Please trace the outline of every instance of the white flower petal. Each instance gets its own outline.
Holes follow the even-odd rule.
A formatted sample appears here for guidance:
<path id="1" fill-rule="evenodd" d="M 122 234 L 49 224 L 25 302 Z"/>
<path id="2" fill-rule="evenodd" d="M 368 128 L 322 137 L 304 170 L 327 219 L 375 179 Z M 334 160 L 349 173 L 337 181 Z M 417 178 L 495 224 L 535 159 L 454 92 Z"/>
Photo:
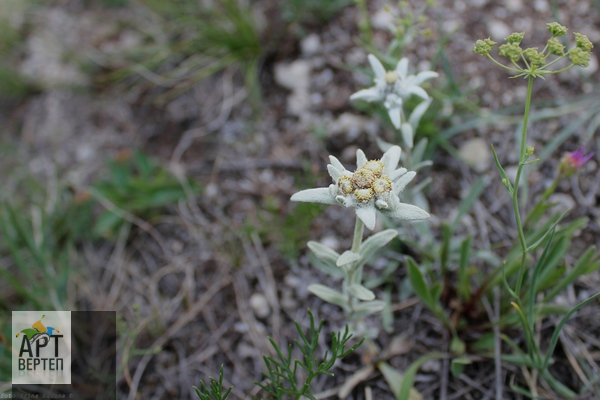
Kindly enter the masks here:
<path id="1" fill-rule="evenodd" d="M 370 54 L 369 53 L 368 58 L 369 62 L 375 74 L 375 78 L 382 79 L 386 76 L 386 71 L 382 64 L 374 55 Z"/>
<path id="2" fill-rule="evenodd" d="M 336 182 L 344 175 L 343 173 L 331 164 L 328 164 L 327 167 L 329 173 L 332 179 Z"/>
<path id="3" fill-rule="evenodd" d="M 375 226 L 376 220 L 376 211 L 374 207 L 370 206 L 365 206 L 367 207 L 362 207 L 356 208 L 356 215 L 364 224 L 369 230 L 373 230 Z"/>
<path id="4" fill-rule="evenodd" d="M 361 90 L 355 93 L 350 96 L 350 100 L 354 101 L 355 100 L 363 100 L 369 102 L 375 101 L 379 101 L 383 99 L 384 95 L 383 91 L 379 90 L 380 89 L 376 86 L 370 88 Z"/>
<path id="5" fill-rule="evenodd" d="M 436 72 L 432 71 L 425 71 L 418 73 L 416 76 L 413 84 L 415 85 L 419 85 L 425 81 L 429 79 L 438 77 L 440 75 Z"/>
<path id="6" fill-rule="evenodd" d="M 335 157 L 330 155 L 329 157 L 330 163 L 330 164 L 338 170 L 343 173 L 346 170 L 342 163 Z"/>
<path id="7" fill-rule="evenodd" d="M 411 149 L 413 148 L 413 136 L 414 138 L 413 128 L 410 123 L 403 123 L 401 126 L 401 130 L 403 139 L 408 148 Z"/>
<path id="8" fill-rule="evenodd" d="M 356 154 L 357 162 L 357 169 L 359 169 L 368 161 L 366 156 L 364 152 L 360 149 L 358 149 Z"/>
<path id="9" fill-rule="evenodd" d="M 396 209 L 389 211 L 381 210 L 385 215 L 402 220 L 423 220 L 429 218 L 430 216 L 426 211 L 416 206 L 410 204 L 400 203 Z"/>
<path id="10" fill-rule="evenodd" d="M 392 123 L 396 129 L 399 129 L 401 124 L 401 109 L 399 108 L 388 108 L 388 114 Z"/>
<path id="11" fill-rule="evenodd" d="M 335 198 L 331 194 L 329 188 L 315 188 L 303 190 L 294 194 L 291 198 L 292 201 L 307 202 L 327 204 L 338 204 Z"/>
<path id="12" fill-rule="evenodd" d="M 430 98 L 422 102 L 416 107 L 415 108 L 412 113 L 408 119 L 409 124 L 413 127 L 414 131 L 417 128 L 421 118 L 428 108 L 431 103 L 433 99 L 431 98 Z"/>
<path id="13" fill-rule="evenodd" d="M 419 86 L 414 85 L 416 86 L 411 86 L 407 88 L 406 89 L 407 94 L 413 94 L 418 96 L 426 100 L 427 98 L 428 100 L 429 96 L 425 90 Z"/>
<path id="14" fill-rule="evenodd" d="M 412 181 L 416 175 L 416 171 L 409 171 L 401 177 L 395 182 L 394 181 L 393 190 L 396 195 L 399 195 L 404 189 L 408 183 Z"/>
<path id="15" fill-rule="evenodd" d="M 407 173 L 407 169 L 402 167 L 387 174 L 388 178 L 393 182 L 394 182 L 402 176 Z"/>
<path id="16" fill-rule="evenodd" d="M 392 174 L 396 168 L 400 159 L 401 153 L 401 148 L 398 146 L 392 146 L 382 155 L 381 162 L 383 163 L 384 167 L 383 173 L 388 176 Z"/>
<path id="17" fill-rule="evenodd" d="M 401 80 L 405 80 L 407 76 L 409 59 L 405 58 L 401 58 L 403 59 L 400 59 L 397 65 L 395 70 L 398 74 Z"/>

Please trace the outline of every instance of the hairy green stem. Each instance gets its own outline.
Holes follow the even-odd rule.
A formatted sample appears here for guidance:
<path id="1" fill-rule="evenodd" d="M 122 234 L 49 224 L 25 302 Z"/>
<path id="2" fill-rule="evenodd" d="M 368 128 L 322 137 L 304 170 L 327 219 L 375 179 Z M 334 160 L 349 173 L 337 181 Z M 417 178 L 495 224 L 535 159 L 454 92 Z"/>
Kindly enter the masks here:
<path id="1" fill-rule="evenodd" d="M 358 253 L 361 245 L 362 244 L 362 240 L 364 229 L 364 223 L 359 219 L 361 218 L 356 217 L 356 219 L 352 244 L 351 251 L 355 253 Z"/>

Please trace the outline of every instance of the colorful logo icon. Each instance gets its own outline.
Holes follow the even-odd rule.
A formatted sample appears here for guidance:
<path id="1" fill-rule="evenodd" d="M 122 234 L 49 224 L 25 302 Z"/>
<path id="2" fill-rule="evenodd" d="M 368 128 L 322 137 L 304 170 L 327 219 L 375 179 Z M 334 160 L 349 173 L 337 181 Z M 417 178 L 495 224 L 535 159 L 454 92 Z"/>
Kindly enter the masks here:
<path id="1" fill-rule="evenodd" d="M 71 313 L 67 311 L 13 311 L 12 327 L 13 329 L 12 384 L 70 384 L 71 374 Z"/>
<path id="2" fill-rule="evenodd" d="M 41 316 L 43 317 L 32 325 L 32 328 L 23 329 L 21 332 L 16 334 L 17 339 L 22 332 L 26 335 L 30 345 L 32 344 L 44 336 L 51 337 L 54 331 L 60 334 L 60 331 L 53 327 L 45 327 L 41 320 L 45 318 L 45 314 Z"/>

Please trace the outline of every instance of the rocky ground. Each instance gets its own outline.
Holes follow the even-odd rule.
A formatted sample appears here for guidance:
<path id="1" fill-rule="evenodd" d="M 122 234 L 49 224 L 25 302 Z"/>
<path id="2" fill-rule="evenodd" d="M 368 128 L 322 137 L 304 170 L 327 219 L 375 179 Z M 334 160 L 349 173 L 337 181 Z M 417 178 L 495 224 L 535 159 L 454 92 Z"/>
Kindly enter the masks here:
<path id="1" fill-rule="evenodd" d="M 349 246 L 353 220 L 343 208 L 319 209 L 317 217 L 309 223 L 293 217 L 297 207 L 290 204 L 289 196 L 303 187 L 327 185 L 326 158 L 331 153 L 350 166 L 359 147 L 372 157 L 379 153 L 374 138 L 394 141 L 394 131 L 386 120 L 357 111 L 348 96 L 369 84 L 366 50 L 360 46 L 359 8 L 353 3 L 323 23 L 292 24 L 279 33 L 283 38 L 263 56 L 259 69 L 260 102 L 253 101 L 238 69 L 231 67 L 191 86 L 185 93 L 166 101 L 155 100 L 166 91 L 157 76 L 143 70 L 125 81 L 107 83 L 100 78 L 120 61 L 121 55 L 144 44 L 144 33 L 162 34 L 141 0 L 110 8 L 95 2 L 64 0 L 31 8 L 16 0 L 2 5 L 11 25 L 24 35 L 19 55 L 13 65 L 34 89 L 27 96 L 4 101 L 0 139 L 7 155 L 0 165 L 5 176 L 2 199 L 16 194 L 25 176 L 38 178 L 49 190 L 69 186 L 79 194 L 105 173 L 107 161 L 126 150 L 140 149 L 163 163 L 178 177 L 186 176 L 203 186 L 202 194 L 189 196 L 149 222 L 135 220 L 131 232 L 112 241 L 81 243 L 81 269 L 75 278 L 73 302 L 91 309 L 116 310 L 122 323 L 123 368 L 119 375 L 119 398 L 194 398 L 192 387 L 224 365 L 226 384 L 234 386 L 233 399 L 258 394 L 253 384 L 263 367 L 262 354 L 271 354 L 266 335 L 283 344 L 295 337 L 293 320 L 306 324 L 306 307 L 327 321 L 327 330 L 343 326 L 343 313 L 306 292 L 307 284 L 327 277 L 312 266 L 302 243 L 310 238 L 342 250 Z M 412 69 L 435 69 L 441 76 L 427 87 L 436 99 L 438 130 L 429 139 L 448 138 L 447 145 L 433 147 L 433 167 L 420 171 L 415 183 L 431 176 L 432 182 L 425 192 L 432 216 L 430 224 L 438 235 L 441 222 L 456 214 L 458 204 L 478 177 L 484 177 L 486 191 L 461 223 L 460 232 L 472 233 L 477 245 L 503 249 L 514 232 L 510 201 L 498 178 L 488 144 L 493 143 L 509 174 L 514 174 L 518 154 L 512 150 L 519 126 L 513 117 L 521 112 L 526 88 L 525 80 L 509 79 L 505 72 L 471 51 L 475 40 L 490 37 L 498 42 L 513 31 L 526 31 L 526 47 L 546 43 L 545 23 L 557 20 L 574 31 L 584 33 L 600 48 L 600 6 L 597 1 L 436 1 L 417 30 L 428 35 L 416 37 L 404 50 Z M 535 116 L 528 138 L 537 151 L 556 146 L 528 176 L 530 195 L 540 194 L 551 182 L 561 155 L 582 146 L 599 154 L 596 111 L 600 108 L 598 58 L 593 54 L 589 67 L 535 82 Z M 416 300 L 397 294 L 394 333 L 381 335 L 379 346 L 397 349 L 389 363 L 401 370 L 428 351 L 446 351 L 447 332 Z M 449 376 L 447 362 L 429 362 L 418 372 L 416 388 L 427 398 L 468 399 L 495 398 L 494 361 L 482 360 L 457 379 Z M 561 184 L 553 200 L 591 221 L 572 246 L 574 255 L 600 240 L 598 157 L 594 157 L 580 174 Z M 404 15 L 399 5 L 376 0 L 367 2 L 373 47 L 384 51 L 392 39 L 388 26 Z M 566 335 L 576 341 L 588 337 L 595 366 L 598 366 L 599 304 L 582 314 Z M 325 395 L 344 383 L 362 364 L 359 355 L 347 357 L 336 369 L 335 379 L 317 381 L 316 391 Z M 393 398 L 382 377 L 373 371 L 348 397 L 363 400 L 366 385 L 372 388 L 375 400 Z M 266 0 L 252 4 L 267 36 L 279 21 L 269 18 L 277 2 Z M 564 296 L 570 303 L 600 287 L 600 275 L 593 275 Z M 521 371 L 508 365 L 502 374 L 504 384 Z M 134 355 L 135 349 L 160 349 L 158 353 Z M 281 236 L 290 237 L 292 252 L 281 242 Z"/>

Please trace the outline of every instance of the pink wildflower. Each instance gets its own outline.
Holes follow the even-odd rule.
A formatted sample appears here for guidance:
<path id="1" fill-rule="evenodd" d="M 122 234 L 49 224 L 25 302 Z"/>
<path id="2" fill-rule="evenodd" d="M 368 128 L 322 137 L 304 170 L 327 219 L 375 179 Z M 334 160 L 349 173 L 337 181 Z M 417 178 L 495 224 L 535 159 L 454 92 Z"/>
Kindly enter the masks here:
<path id="1" fill-rule="evenodd" d="M 584 156 L 584 147 L 580 147 L 577 151 L 566 154 L 562 159 L 559 166 L 559 173 L 566 177 L 570 177 L 583 167 L 586 162 L 594 156 L 594 151 Z"/>

